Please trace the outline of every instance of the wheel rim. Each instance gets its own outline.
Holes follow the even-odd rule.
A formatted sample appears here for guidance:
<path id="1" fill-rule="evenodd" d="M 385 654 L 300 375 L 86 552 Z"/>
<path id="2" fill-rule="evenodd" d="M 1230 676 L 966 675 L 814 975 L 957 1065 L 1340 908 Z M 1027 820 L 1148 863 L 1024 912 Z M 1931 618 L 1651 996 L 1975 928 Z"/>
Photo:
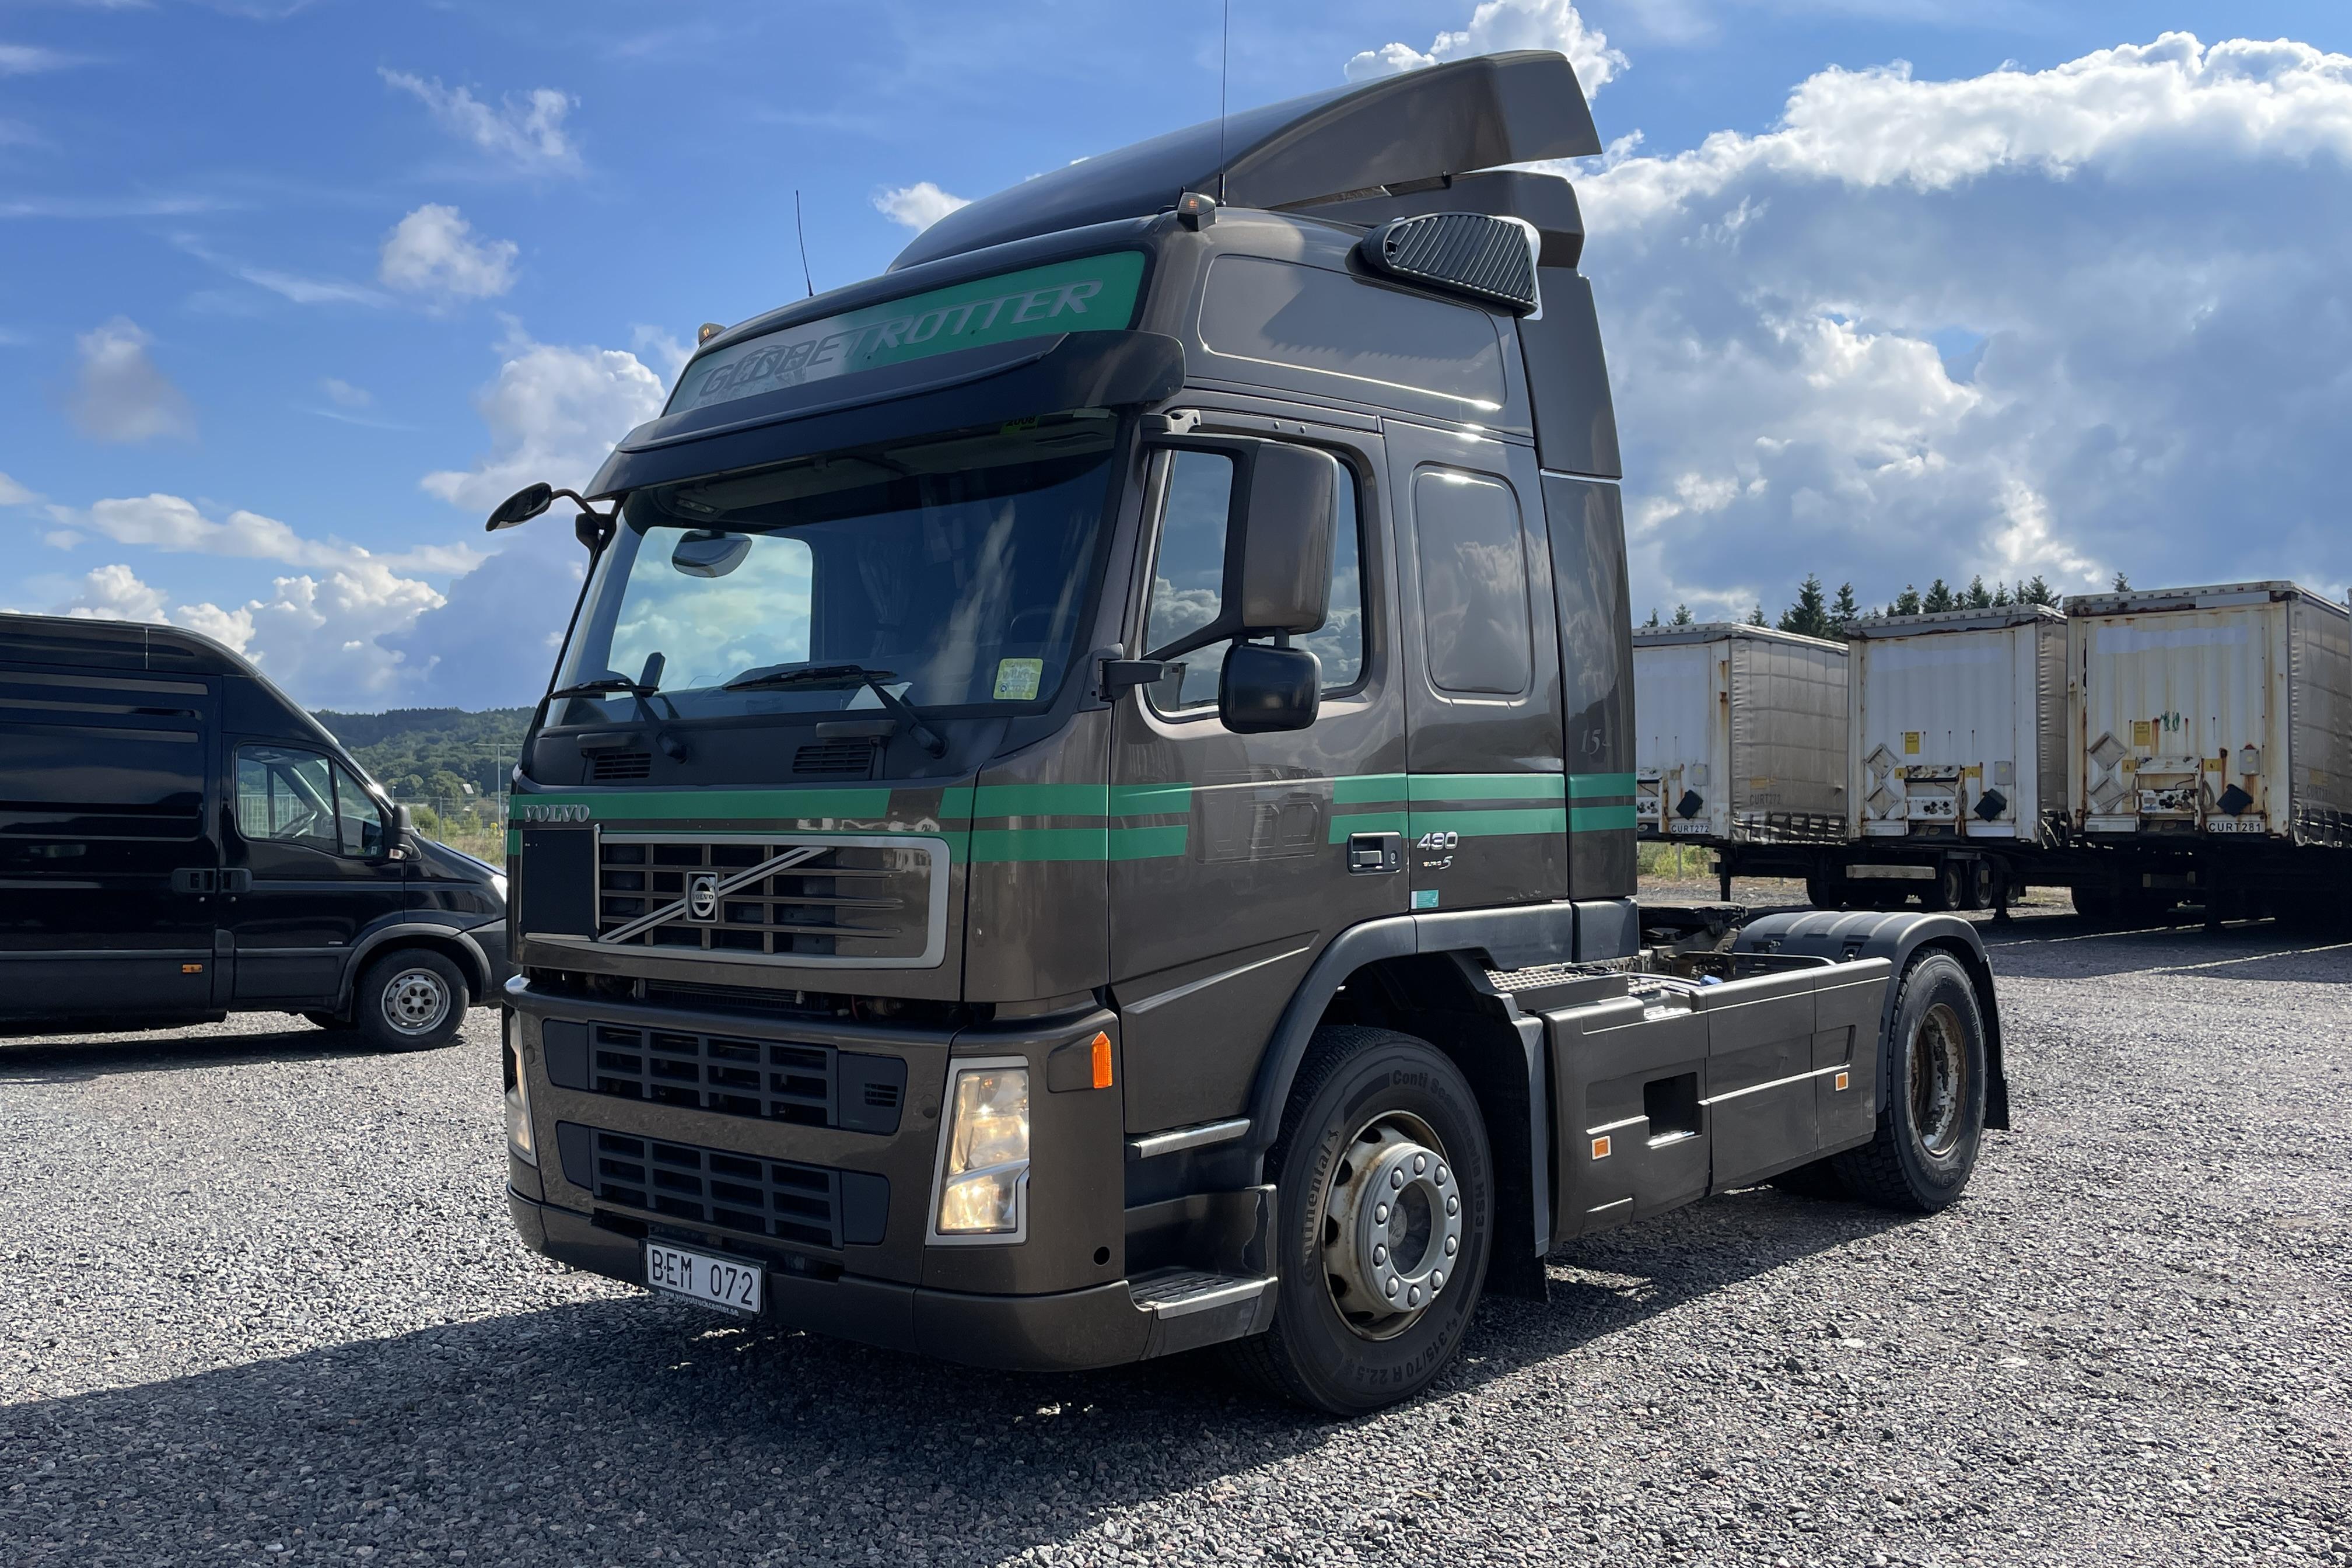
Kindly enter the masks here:
<path id="1" fill-rule="evenodd" d="M 1424 1316 L 1451 1282 L 1465 1237 L 1459 1182 L 1440 1140 L 1423 1120 L 1402 1112 L 1384 1112 L 1362 1125 L 1345 1145 L 1319 1205 L 1322 1272 L 1334 1307 L 1353 1333 L 1379 1341 L 1403 1332 Z"/>
<path id="2" fill-rule="evenodd" d="M 1960 1142 L 1969 1087 L 1969 1065 L 1959 1017 L 1948 1004 L 1937 1003 L 1927 1008 L 1910 1041 L 1910 1080 L 1913 1133 L 1919 1147 L 1926 1155 L 1939 1159 L 1948 1156 Z"/>
<path id="3" fill-rule="evenodd" d="M 387 984 L 382 994 L 381 1010 L 387 1026 L 404 1037 L 427 1034 L 441 1025 L 449 1014 L 451 1000 L 447 987 L 440 976 L 429 969 L 415 968 L 398 972 Z"/>

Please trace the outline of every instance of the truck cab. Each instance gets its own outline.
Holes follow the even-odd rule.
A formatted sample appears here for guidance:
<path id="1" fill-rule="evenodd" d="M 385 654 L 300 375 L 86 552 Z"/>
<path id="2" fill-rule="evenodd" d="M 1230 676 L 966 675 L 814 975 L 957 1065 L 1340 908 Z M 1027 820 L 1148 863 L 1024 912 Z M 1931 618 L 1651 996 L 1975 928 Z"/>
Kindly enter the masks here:
<path id="1" fill-rule="evenodd" d="M 1558 55 L 1482 58 L 1253 110 L 1069 166 L 949 216 L 875 279 L 709 335 L 658 418 L 629 434 L 578 501 L 593 567 L 515 776 L 507 1067 L 512 1212 L 526 1243 L 561 1260 L 800 1327 L 993 1365 L 1096 1367 L 1229 1341 L 1281 1391 L 1341 1413 L 1410 1396 L 1444 1366 L 1484 1289 L 1541 1294 L 1545 1255 L 1573 1236 L 1784 1173 L 1926 1208 L 1956 1195 L 2000 1099 L 1998 1021 L 1981 952 L 1964 923 L 1911 916 L 1774 917 L 1638 909 L 1628 606 L 1616 434 L 1571 184 L 1498 166 L 1601 151 L 1571 68 Z M 493 515 L 499 527 L 547 506 L 543 485 Z"/>

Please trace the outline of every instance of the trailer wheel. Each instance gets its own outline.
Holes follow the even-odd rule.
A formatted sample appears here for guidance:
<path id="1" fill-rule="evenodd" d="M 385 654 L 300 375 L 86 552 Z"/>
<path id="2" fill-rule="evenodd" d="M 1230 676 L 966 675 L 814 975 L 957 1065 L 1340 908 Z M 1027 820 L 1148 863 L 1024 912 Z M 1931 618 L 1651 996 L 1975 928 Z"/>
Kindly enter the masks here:
<path id="1" fill-rule="evenodd" d="M 1277 1305 L 1273 1329 L 1234 1348 L 1241 1367 L 1276 1394 L 1338 1416 L 1358 1415 L 1412 1397 L 1428 1386 L 1455 1354 L 1483 1289 L 1494 1205 L 1489 1145 L 1475 1095 L 1458 1068 L 1427 1041 L 1388 1030 L 1341 1026 L 1318 1030 L 1298 1075 L 1268 1167 L 1276 1185 Z"/>
<path id="2" fill-rule="evenodd" d="M 457 1037 L 469 1004 L 467 985 L 456 964 L 442 954 L 422 948 L 406 948 L 377 957 L 363 973 L 354 992 L 353 1005 L 360 1032 L 380 1049 L 410 1050 L 445 1047 Z"/>
<path id="3" fill-rule="evenodd" d="M 1806 879 L 1806 894 L 1809 904 L 1816 910 L 1833 910 L 1842 907 L 1845 894 L 1845 884 L 1843 879 L 1827 873 L 1815 873 Z"/>
<path id="4" fill-rule="evenodd" d="M 2111 889 L 2078 886 L 2070 890 L 2072 903 L 2077 915 L 2086 920 L 2103 922 L 2114 920 L 2120 901 Z"/>
<path id="5" fill-rule="evenodd" d="M 1984 1121 L 1988 1068 L 1987 1037 L 1974 988 L 1958 963 L 1947 953 L 1931 952 L 1916 960 L 1903 978 L 1895 1013 L 1894 1047 L 1873 1142 L 1833 1157 L 1853 1196 L 1881 1206 L 1922 1213 L 1933 1212 L 1954 1201 L 1965 1187 L 1979 1155 Z"/>

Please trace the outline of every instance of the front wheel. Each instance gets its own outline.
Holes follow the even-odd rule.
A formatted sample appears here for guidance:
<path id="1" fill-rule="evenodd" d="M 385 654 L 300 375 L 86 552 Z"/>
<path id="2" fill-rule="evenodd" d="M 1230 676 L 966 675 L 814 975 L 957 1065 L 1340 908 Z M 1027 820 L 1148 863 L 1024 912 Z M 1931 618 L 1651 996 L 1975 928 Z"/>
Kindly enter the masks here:
<path id="1" fill-rule="evenodd" d="M 1916 961 L 1903 976 L 1895 1012 L 1894 1042 L 1888 1081 L 1873 1142 L 1833 1157 L 1836 1170 L 1853 1196 L 1881 1206 L 1926 1214 L 1957 1200 L 1969 1178 L 1979 1152 L 1985 1112 L 1989 1053 L 1981 1012 L 1973 985 L 1958 962 L 1947 953 L 1932 952 Z"/>
<path id="2" fill-rule="evenodd" d="M 352 1003 L 361 1034 L 378 1048 L 402 1050 L 424 1049 L 446 1046 L 457 1036 L 470 1000 L 464 976 L 451 959 L 424 949 L 404 949 L 375 959 L 362 975 Z"/>
<path id="3" fill-rule="evenodd" d="M 1279 1286 L 1274 1328 L 1235 1348 L 1243 1365 L 1277 1393 L 1334 1415 L 1358 1415 L 1412 1397 L 1432 1384 L 1457 1351 L 1483 1288 L 1493 1221 L 1493 1178 L 1487 1138 L 1475 1096 L 1457 1068 L 1430 1043 L 1396 1032 L 1348 1026 L 1318 1031 L 1298 1076 L 1269 1165 L 1276 1184 Z"/>

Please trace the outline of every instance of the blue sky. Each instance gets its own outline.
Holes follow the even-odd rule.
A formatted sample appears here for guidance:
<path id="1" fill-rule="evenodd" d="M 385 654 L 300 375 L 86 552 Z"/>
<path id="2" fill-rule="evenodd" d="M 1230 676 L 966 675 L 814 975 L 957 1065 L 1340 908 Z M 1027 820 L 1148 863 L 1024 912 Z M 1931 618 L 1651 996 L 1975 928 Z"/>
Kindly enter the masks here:
<path id="1" fill-rule="evenodd" d="M 582 479 L 604 447 L 656 403 L 699 321 L 738 321 L 802 292 L 792 194 L 803 193 L 810 265 L 820 289 L 878 271 L 937 205 L 1214 113 L 1220 5 L 614 5 L 0 2 L 0 607 L 170 616 L 239 643 L 306 700 L 351 706 L 527 700 L 542 684 L 577 552 L 554 527 L 483 539 L 481 509 L 523 479 Z M 2342 488 L 2321 457 L 2348 426 L 2352 331 L 2339 276 L 2352 247 L 2352 14 L 2338 5 L 2040 5 L 2008 0 L 1510 0 L 1272 5 L 1235 3 L 1228 90 L 1243 105 L 1489 47 L 1560 46 L 1583 64 L 1611 158 L 1578 170 L 1628 447 L 1637 607 L 1778 608 L 1815 567 L 1876 602 L 1937 574 L 2161 583 L 2299 574 L 2340 595 L 2352 563 Z"/>

